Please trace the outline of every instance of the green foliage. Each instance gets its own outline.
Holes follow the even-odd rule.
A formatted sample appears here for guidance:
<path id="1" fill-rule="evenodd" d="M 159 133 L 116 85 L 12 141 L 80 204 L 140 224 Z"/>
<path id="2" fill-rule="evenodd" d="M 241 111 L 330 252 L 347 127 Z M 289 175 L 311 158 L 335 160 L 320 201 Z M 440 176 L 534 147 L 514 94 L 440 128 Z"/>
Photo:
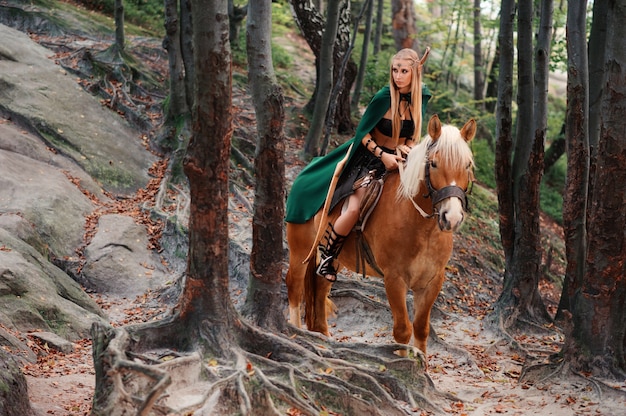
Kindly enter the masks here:
<path id="1" fill-rule="evenodd" d="M 123 0 L 125 28 L 128 22 L 147 30 L 153 35 L 160 36 L 164 36 L 164 4 L 162 0 Z M 115 0 L 79 0 L 79 2 L 87 8 L 104 14 L 110 16 L 114 16 Z"/>
<path id="2" fill-rule="evenodd" d="M 495 155 L 493 150 L 485 139 L 474 139 L 471 143 L 475 164 L 475 177 L 478 182 L 492 189 L 496 189 L 495 172 Z"/>

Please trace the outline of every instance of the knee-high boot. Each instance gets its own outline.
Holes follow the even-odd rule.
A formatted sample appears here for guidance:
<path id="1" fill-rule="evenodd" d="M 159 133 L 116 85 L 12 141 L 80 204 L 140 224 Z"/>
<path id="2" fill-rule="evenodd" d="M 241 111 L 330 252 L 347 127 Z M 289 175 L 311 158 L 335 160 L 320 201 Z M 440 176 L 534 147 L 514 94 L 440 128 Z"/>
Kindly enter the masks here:
<path id="1" fill-rule="evenodd" d="M 337 272 L 335 262 L 342 248 L 347 236 L 343 236 L 336 233 L 332 224 L 329 223 L 319 247 L 320 251 L 320 262 L 316 270 L 317 274 L 332 282 L 336 281 L 337 277 Z"/>

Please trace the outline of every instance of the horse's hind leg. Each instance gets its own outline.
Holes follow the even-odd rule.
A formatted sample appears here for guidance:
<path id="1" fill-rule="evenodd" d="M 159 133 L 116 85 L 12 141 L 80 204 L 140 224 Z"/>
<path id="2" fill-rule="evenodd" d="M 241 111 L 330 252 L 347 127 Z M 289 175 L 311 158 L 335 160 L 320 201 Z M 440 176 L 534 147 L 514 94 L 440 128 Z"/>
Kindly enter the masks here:
<path id="1" fill-rule="evenodd" d="M 390 278 L 385 275 L 385 288 L 388 300 L 391 310 L 394 322 L 393 327 L 393 333 L 394 339 L 397 343 L 408 344 L 412 334 L 412 328 L 408 313 L 406 302 L 407 288 L 405 283 L 400 278 Z"/>
<path id="2" fill-rule="evenodd" d="M 303 301 L 304 291 L 304 281 L 307 265 L 302 262 L 307 255 L 313 238 L 308 236 L 310 227 L 306 224 L 295 224 L 287 223 L 286 230 L 289 249 L 289 267 L 286 277 L 286 283 L 288 295 L 289 309 L 289 323 L 299 328 L 302 326 L 301 311 L 301 305 Z"/>

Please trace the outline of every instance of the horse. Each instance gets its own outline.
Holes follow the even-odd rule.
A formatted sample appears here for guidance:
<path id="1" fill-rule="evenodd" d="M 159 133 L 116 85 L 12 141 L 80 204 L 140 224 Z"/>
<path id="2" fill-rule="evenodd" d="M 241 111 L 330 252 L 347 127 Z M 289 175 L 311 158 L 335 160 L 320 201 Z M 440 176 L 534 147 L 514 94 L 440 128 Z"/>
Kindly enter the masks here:
<path id="1" fill-rule="evenodd" d="M 413 335 L 413 344 L 425 354 L 430 327 L 430 312 L 444 282 L 445 268 L 453 251 L 453 234 L 463 222 L 467 208 L 467 191 L 473 180 L 473 156 L 468 144 L 476 134 L 476 123 L 472 118 L 460 129 L 450 125 L 443 126 L 435 114 L 429 121 L 427 135 L 409 153 L 402 169 L 387 174 L 379 201 L 369 216 L 362 232 L 378 267 L 367 264 L 365 270 L 367 276 L 382 277 L 393 319 L 393 336 L 396 343 L 408 345 Z M 306 223 L 286 223 L 286 232 L 289 251 L 289 264 L 286 278 L 289 306 L 289 323 L 301 329 L 301 302 L 305 302 L 305 318 L 307 329 L 329 336 L 327 316 L 334 306 L 328 297 L 333 284 L 315 273 L 315 256 L 307 255 L 318 243 L 315 239 L 324 214 L 323 207 Z M 347 239 L 338 258 L 341 267 L 356 271 L 358 258 L 356 237 L 354 230 Z M 413 292 L 414 314 L 412 322 L 409 318 L 406 301 L 409 287 Z M 341 203 L 327 215 L 331 222 L 339 215 Z M 399 353 L 406 356 L 407 351 Z"/>

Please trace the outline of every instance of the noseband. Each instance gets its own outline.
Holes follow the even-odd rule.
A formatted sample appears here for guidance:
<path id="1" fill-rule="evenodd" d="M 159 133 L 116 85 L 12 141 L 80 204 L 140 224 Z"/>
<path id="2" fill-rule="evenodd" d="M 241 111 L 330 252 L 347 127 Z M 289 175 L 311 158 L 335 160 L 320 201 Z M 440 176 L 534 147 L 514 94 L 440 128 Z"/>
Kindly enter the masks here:
<path id="1" fill-rule="evenodd" d="M 438 215 L 438 211 L 435 208 L 437 204 L 446 199 L 452 197 L 456 197 L 460 199 L 464 211 L 468 212 L 468 200 L 466 190 L 456 185 L 452 185 L 446 186 L 438 190 L 434 189 L 431 182 L 430 175 L 430 168 L 431 162 L 427 159 L 425 169 L 425 181 L 428 191 L 428 193 L 423 197 L 427 198 L 431 197 L 433 209 L 433 215 Z"/>

